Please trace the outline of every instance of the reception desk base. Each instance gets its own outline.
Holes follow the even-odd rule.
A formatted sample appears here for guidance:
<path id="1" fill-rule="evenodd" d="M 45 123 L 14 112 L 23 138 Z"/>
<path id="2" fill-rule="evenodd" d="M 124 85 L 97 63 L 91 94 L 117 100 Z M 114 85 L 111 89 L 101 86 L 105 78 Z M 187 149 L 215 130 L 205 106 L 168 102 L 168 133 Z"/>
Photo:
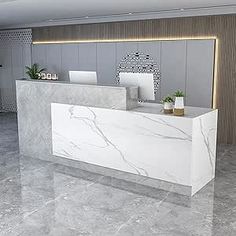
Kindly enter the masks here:
<path id="1" fill-rule="evenodd" d="M 150 104 L 141 108 L 134 109 L 131 111 L 123 111 L 81 106 L 74 106 L 70 105 L 53 103 L 51 106 L 52 128 L 52 151 L 53 155 L 61 157 L 121 171 L 119 178 L 124 175 L 127 180 L 126 173 L 141 176 L 140 180 L 152 187 L 158 187 L 164 190 L 169 190 L 171 186 L 173 192 L 191 196 L 213 179 L 215 175 L 215 163 L 217 111 L 210 111 L 199 116 L 183 117 L 166 116 L 150 112 L 146 113 L 148 108 L 151 112 L 153 108 L 160 109 L 160 106 Z"/>

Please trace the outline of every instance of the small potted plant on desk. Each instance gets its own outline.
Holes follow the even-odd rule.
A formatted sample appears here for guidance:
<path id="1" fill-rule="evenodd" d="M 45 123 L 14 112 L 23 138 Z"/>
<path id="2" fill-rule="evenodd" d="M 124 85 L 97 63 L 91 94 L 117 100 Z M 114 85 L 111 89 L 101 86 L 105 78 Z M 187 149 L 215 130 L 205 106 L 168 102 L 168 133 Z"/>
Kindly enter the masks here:
<path id="1" fill-rule="evenodd" d="M 164 109 L 164 114 L 172 114 L 173 112 L 173 105 L 174 101 L 172 97 L 168 95 L 169 96 L 164 97 L 162 100 L 163 105 Z"/>
<path id="2" fill-rule="evenodd" d="M 183 116 L 184 114 L 184 96 L 185 96 L 183 92 L 179 90 L 177 90 L 174 95 L 175 98 L 174 113 L 175 116 Z"/>
<path id="3" fill-rule="evenodd" d="M 34 64 L 30 67 L 26 66 L 27 72 L 26 70 L 26 74 L 31 78 L 29 79 L 40 79 L 41 77 L 41 73 L 45 71 L 47 69 L 43 68 L 40 68 L 38 64 L 34 63 L 36 64 Z"/>

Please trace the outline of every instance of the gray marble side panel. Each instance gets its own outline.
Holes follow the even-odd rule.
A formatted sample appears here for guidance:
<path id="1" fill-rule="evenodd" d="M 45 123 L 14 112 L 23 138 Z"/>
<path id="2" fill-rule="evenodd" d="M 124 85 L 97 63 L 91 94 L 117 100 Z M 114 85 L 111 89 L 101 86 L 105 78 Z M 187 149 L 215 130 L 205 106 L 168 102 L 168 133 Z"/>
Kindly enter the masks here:
<path id="1" fill-rule="evenodd" d="M 62 103 L 67 104 L 87 106 L 104 108 L 124 110 L 128 110 L 127 102 L 131 99 L 134 105 L 129 108 L 133 108 L 138 106 L 138 87 L 131 87 L 107 86 L 84 85 L 72 83 L 60 82 L 37 81 L 31 80 L 17 80 L 16 83 L 17 94 L 18 104 L 18 111 L 22 100 L 24 100 L 24 104 L 25 106 L 32 102 L 49 104 L 54 103 Z M 26 95 L 30 95 L 31 97 L 26 98 Z"/>
<path id="2" fill-rule="evenodd" d="M 127 88 L 127 95 L 126 99 L 127 103 L 127 110 L 130 110 L 137 107 L 138 90 L 136 87 L 135 87 L 131 87 Z"/>

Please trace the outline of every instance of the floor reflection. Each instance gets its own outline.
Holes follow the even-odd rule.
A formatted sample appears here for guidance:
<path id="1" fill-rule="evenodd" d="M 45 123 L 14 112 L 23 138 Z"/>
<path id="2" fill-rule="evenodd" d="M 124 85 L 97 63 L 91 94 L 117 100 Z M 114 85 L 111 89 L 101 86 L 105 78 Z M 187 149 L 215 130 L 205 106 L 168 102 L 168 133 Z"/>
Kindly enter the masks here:
<path id="1" fill-rule="evenodd" d="M 235 186 L 236 170 L 236 147 L 230 146 L 219 146 L 216 179 L 210 183 L 190 200 L 179 196 L 174 196 L 169 192 L 160 192 L 147 188 L 116 179 L 103 176 L 23 156 L 19 156 L 17 146 L 17 131 L 15 115 L 0 115 L 0 235 L 44 236 L 49 235 L 62 236 L 79 235 L 125 235 L 172 235 L 201 235 L 208 236 L 236 235 L 236 190 Z"/>

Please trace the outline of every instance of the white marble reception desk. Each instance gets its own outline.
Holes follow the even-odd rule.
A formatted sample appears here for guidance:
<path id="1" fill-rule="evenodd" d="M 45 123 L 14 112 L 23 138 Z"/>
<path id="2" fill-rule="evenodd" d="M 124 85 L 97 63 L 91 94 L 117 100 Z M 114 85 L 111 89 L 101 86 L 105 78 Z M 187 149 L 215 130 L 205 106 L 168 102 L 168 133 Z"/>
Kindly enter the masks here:
<path id="1" fill-rule="evenodd" d="M 108 109 L 52 103 L 51 106 L 53 151 L 53 155 L 89 163 L 126 172 L 144 176 L 173 183 L 187 187 L 191 195 L 195 194 L 199 190 L 211 180 L 215 177 L 216 142 L 217 122 L 217 111 L 209 109 L 186 107 L 186 117 L 177 117 L 161 114 L 161 105 L 155 104 L 143 104 L 139 107 L 128 111 L 112 110 Z"/>
<path id="2" fill-rule="evenodd" d="M 164 115 L 161 111 L 161 105 L 146 103 L 137 105 L 137 88 L 110 86 L 83 85 L 59 82 L 48 82 L 19 80 L 16 84 L 17 94 L 18 126 L 20 153 L 24 155 L 51 161 L 65 165 L 71 166 L 88 171 L 141 185 L 187 196 L 191 196 L 214 178 L 215 174 L 217 124 L 217 110 L 190 107 L 186 107 L 186 115 L 182 117 L 176 117 L 172 115 Z"/>

